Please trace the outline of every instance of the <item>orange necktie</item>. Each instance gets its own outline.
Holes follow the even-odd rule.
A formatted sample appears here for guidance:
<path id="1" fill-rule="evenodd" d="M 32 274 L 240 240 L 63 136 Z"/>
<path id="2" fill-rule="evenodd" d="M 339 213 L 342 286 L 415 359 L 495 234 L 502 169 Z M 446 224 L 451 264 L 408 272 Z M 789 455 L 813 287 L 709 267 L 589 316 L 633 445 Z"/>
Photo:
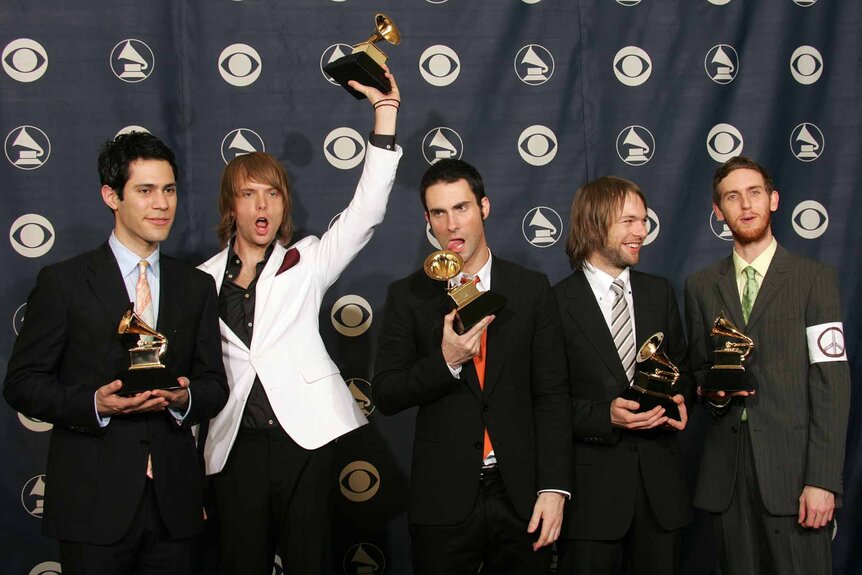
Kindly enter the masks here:
<path id="1" fill-rule="evenodd" d="M 480 389 L 484 389 L 485 370 L 487 343 L 487 329 L 482 334 L 480 346 L 480 351 L 479 355 L 473 357 L 473 360 L 477 375 L 480 387 Z M 483 452 L 483 461 L 486 459 L 493 449 L 491 443 L 490 436 L 486 427 L 484 431 Z"/>

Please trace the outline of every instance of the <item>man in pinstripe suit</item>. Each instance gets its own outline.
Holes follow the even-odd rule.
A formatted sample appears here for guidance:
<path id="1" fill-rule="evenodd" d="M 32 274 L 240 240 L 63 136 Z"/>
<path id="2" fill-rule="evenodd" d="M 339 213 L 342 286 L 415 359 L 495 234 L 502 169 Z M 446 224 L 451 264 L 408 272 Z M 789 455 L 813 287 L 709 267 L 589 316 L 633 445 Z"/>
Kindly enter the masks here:
<path id="1" fill-rule="evenodd" d="M 689 277 L 685 288 L 686 316 L 690 345 L 691 366 L 701 386 L 720 341 L 709 334 L 713 321 L 721 311 L 744 333 L 753 339 L 756 346 L 744 364 L 756 392 L 701 392 L 712 417 L 704 447 L 694 505 L 711 512 L 723 573 L 730 575 L 805 573 L 831 574 L 830 525 L 843 490 L 842 473 L 849 404 L 849 378 L 835 269 L 790 253 L 778 245 L 771 232 L 771 213 L 777 210 L 779 197 L 765 168 L 747 158 L 735 156 L 717 170 L 713 182 L 713 208 L 718 219 L 725 222 L 734 236 L 733 254 Z"/>

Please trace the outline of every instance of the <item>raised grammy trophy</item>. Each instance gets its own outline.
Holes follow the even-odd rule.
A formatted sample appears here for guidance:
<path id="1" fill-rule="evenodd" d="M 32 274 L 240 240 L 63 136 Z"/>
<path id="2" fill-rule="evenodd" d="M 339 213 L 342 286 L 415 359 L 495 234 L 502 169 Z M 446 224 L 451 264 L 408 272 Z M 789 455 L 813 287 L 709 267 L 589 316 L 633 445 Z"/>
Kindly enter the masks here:
<path id="1" fill-rule="evenodd" d="M 376 31 L 368 39 L 353 46 L 352 53 L 331 62 L 324 67 L 324 71 L 328 74 L 356 98 L 361 100 L 366 96 L 348 86 L 349 80 L 354 80 L 364 85 L 375 87 L 384 94 L 390 92 L 391 88 L 390 82 L 385 76 L 383 66 L 389 58 L 376 44 L 383 40 L 393 45 L 398 45 L 401 39 L 400 32 L 392 20 L 382 13 L 377 13 L 375 17 Z"/>
<path id="2" fill-rule="evenodd" d="M 748 375 L 743 364 L 754 347 L 753 340 L 739 331 L 733 323 L 721 312 L 715 320 L 710 333 L 714 336 L 728 337 L 724 347 L 714 350 L 714 364 L 708 372 L 705 382 L 701 388 L 705 391 L 715 392 L 720 391 L 730 392 L 745 391 L 750 392 L 754 391 L 753 379 Z"/>
<path id="3" fill-rule="evenodd" d="M 493 314 L 502 308 L 506 301 L 505 297 L 493 291 L 480 291 L 477 286 L 478 275 L 472 281 L 452 287 L 447 287 L 448 294 L 455 304 L 458 310 L 457 316 L 460 324 L 458 330 L 460 334 L 467 331 L 486 316 Z M 429 255 L 426 259 L 423 266 L 426 274 L 433 279 L 446 282 L 460 274 L 463 267 L 463 259 L 456 253 L 449 250 L 439 250 Z"/>
<path id="4" fill-rule="evenodd" d="M 141 336 L 138 340 L 136 346 L 130 349 L 130 367 L 116 376 L 121 380 L 123 385 L 119 394 L 126 396 L 134 395 L 148 390 L 163 389 L 179 389 L 176 376 L 162 364 L 160 359 L 165 353 L 168 345 L 167 338 L 148 325 L 133 310 L 128 310 L 121 319 L 118 329 L 120 335 L 132 334 Z"/>
<path id="5" fill-rule="evenodd" d="M 663 341 L 663 332 L 657 332 L 648 338 L 637 353 L 636 360 L 637 366 L 633 383 L 620 395 L 626 399 L 636 401 L 640 404 L 638 412 L 648 411 L 659 405 L 665 408 L 665 415 L 669 418 L 681 421 L 678 405 L 674 402 L 673 397 L 678 394 L 677 383 L 680 377 L 679 370 L 666 355 L 659 348 Z"/>

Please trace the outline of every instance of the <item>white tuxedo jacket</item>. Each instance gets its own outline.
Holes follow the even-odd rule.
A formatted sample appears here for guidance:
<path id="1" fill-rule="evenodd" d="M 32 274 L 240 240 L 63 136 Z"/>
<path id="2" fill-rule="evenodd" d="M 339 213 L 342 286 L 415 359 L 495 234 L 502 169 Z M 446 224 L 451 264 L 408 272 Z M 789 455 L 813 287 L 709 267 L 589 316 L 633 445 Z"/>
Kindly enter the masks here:
<path id="1" fill-rule="evenodd" d="M 260 380 L 281 426 L 299 445 L 307 449 L 316 449 L 367 422 L 326 349 L 320 336 L 318 318 L 324 294 L 373 235 L 373 227 L 382 222 L 402 151 L 389 151 L 367 144 L 364 169 L 353 199 L 348 207 L 321 238 L 311 236 L 294 243 L 301 257 L 295 266 L 276 276 L 287 249 L 278 242 L 257 280 L 254 331 L 250 348 L 246 346 L 226 324 L 220 320 L 223 359 L 231 394 L 224 409 L 211 421 L 204 451 L 206 474 L 215 474 L 223 469 L 238 432 L 241 416 L 256 375 Z M 227 248 L 199 267 L 213 276 L 220 293 L 228 255 Z"/>

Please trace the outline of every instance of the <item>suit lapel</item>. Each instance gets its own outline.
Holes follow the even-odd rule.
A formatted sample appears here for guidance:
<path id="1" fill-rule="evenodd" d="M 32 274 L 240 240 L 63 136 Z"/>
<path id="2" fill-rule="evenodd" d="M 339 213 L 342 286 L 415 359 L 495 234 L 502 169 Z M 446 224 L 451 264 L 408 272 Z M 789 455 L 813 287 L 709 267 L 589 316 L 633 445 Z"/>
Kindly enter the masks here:
<path id="1" fill-rule="evenodd" d="M 723 304 L 722 309 L 734 325 L 740 330 L 744 330 L 745 325 L 735 273 L 732 256 L 722 260 L 717 279 L 717 289 Z"/>
<path id="2" fill-rule="evenodd" d="M 583 333 L 587 342 L 588 340 L 608 369 L 622 385 L 627 385 L 627 378 L 609 329 L 597 301 L 586 277 L 582 271 L 575 271 L 568 285 L 565 294 L 568 299 L 569 318 Z M 636 324 L 639 317 L 636 315 Z"/>
<path id="3" fill-rule="evenodd" d="M 115 332 L 123 315 L 130 307 L 131 302 L 120 269 L 109 245 L 106 241 L 92 253 L 87 281 L 96 298 L 101 304 L 106 322 L 113 327 Z"/>
<path id="4" fill-rule="evenodd" d="M 156 329 L 170 340 L 177 328 L 182 322 L 182 317 L 184 309 L 180 301 L 180 292 L 174 288 L 181 285 L 178 276 L 177 262 L 161 255 L 159 265 L 159 312 Z"/>
<path id="5" fill-rule="evenodd" d="M 655 322 L 653 312 L 655 308 L 650 304 L 654 299 L 647 286 L 641 281 L 642 276 L 636 272 L 630 270 L 630 280 L 632 291 L 632 298 L 634 310 L 635 326 L 635 347 L 636 351 L 640 349 L 641 345 L 651 336 L 655 333 L 654 328 Z"/>
<path id="6" fill-rule="evenodd" d="M 766 310 L 779 292 L 784 288 L 787 280 L 787 274 L 789 267 L 789 254 L 779 245 L 756 297 L 745 331 L 749 332 L 753 327 L 764 315 Z"/>
<path id="7" fill-rule="evenodd" d="M 518 310 L 520 300 L 518 296 L 519 284 L 517 275 L 512 273 L 512 269 L 506 261 L 495 257 L 492 262 L 491 278 L 492 290 L 506 297 L 506 305 L 495 314 L 495 318 L 488 328 L 487 345 L 487 355 L 485 367 L 484 388 L 480 392 L 487 397 L 492 393 L 500 376 L 506 357 L 510 354 L 509 349 L 513 335 L 509 327 Z M 477 377 L 471 361 L 471 366 L 476 383 L 475 388 L 479 390 Z"/>

